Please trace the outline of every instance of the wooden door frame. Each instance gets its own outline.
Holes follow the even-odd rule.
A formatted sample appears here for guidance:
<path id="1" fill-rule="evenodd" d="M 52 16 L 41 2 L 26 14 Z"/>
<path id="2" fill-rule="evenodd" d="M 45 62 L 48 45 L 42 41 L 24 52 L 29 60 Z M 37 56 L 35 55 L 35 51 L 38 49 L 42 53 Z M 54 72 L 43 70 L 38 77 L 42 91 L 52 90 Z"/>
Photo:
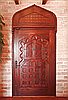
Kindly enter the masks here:
<path id="1" fill-rule="evenodd" d="M 52 87 L 50 87 L 50 90 L 54 91 L 54 96 L 56 96 L 56 39 L 57 25 L 57 19 L 55 15 L 55 14 L 40 7 L 35 5 L 34 5 L 30 7 L 29 7 L 14 14 L 12 21 L 12 94 L 13 92 L 13 87 L 14 89 L 13 84 L 13 68 L 14 54 L 14 33 L 15 29 L 19 29 L 18 30 L 21 28 L 44 28 L 50 30 L 51 30 L 49 35 L 51 38 L 50 42 L 51 40 L 51 47 L 53 47 L 50 49 L 50 53 L 52 51 L 52 53 L 54 53 L 52 57 L 52 54 L 50 54 L 52 59 L 54 60 L 51 60 L 50 66 L 52 66 L 53 70 L 52 71 L 50 67 L 50 78 L 51 79 L 55 79 L 53 80 L 50 80 L 50 81 Z M 44 26 L 42 25 L 37 24 L 39 25 L 37 27 L 34 23 L 34 27 L 33 25 L 29 25 L 29 24 L 21 26 L 20 24 L 19 27 L 17 21 L 18 23 L 18 17 L 22 14 L 19 14 L 25 12 L 25 16 L 26 15 L 28 14 L 27 10 L 31 11 L 31 7 L 33 11 L 34 9 L 36 9 L 34 10 L 39 9 L 40 12 L 42 9 L 43 12 L 47 11 L 46 12 L 47 17 L 50 12 L 50 18 L 52 16 L 53 23 L 51 24 L 50 22 L 50 25 L 46 25 L 46 23 Z M 53 38 L 55 40 L 52 41 Z M 54 49 L 53 50 L 51 49 L 53 48 Z M 54 85 L 53 82 L 53 81 L 54 81 Z M 17 15 L 17 19 L 16 17 Z M 52 93 L 51 95 L 53 95 Z"/>

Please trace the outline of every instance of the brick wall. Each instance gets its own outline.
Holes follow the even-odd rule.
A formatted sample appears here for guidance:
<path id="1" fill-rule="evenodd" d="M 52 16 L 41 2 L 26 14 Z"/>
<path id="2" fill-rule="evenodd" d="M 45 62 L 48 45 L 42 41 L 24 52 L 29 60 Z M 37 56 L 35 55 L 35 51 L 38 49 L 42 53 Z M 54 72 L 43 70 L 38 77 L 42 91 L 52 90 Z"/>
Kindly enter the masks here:
<path id="1" fill-rule="evenodd" d="M 31 5 L 35 3 L 36 4 L 42 7 L 55 13 L 57 17 L 57 26 L 56 43 L 56 96 L 68 96 L 68 38 L 67 40 L 68 36 L 68 32 L 67 34 L 68 26 L 68 1 L 66 0 L 48 0 L 47 4 L 45 5 L 43 5 L 41 4 L 42 0 L 20 0 L 19 5 L 15 5 L 14 0 L 0 0 L 0 14 L 2 14 L 4 18 L 5 26 L 3 28 L 4 40 L 5 46 L 3 48 L 2 59 L 2 63 L 0 63 L 0 96 L 12 96 L 12 17 L 14 14 L 14 13 Z"/>

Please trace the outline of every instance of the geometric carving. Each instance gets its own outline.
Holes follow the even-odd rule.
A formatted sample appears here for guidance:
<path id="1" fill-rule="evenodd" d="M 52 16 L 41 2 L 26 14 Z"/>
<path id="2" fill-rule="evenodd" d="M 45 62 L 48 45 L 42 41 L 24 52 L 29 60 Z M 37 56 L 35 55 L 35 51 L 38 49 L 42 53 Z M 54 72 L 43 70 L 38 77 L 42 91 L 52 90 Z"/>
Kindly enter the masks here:
<path id="1" fill-rule="evenodd" d="M 40 35 L 31 34 L 28 38 L 28 34 L 27 36 L 22 36 L 22 39 L 19 40 L 19 45 L 20 57 L 19 55 L 20 59 L 19 64 L 21 69 L 19 69 L 23 71 L 20 72 L 20 76 L 21 80 L 20 85 L 22 87 L 26 87 L 24 86 L 28 87 L 37 88 L 35 87 L 40 88 L 42 88 L 47 87 L 48 81 L 48 72 L 47 74 L 46 70 L 49 66 L 48 59 L 49 53 L 48 55 L 49 46 L 48 48 L 49 42 L 50 41 L 46 40 L 47 39 L 43 36 L 45 35 L 38 34 Z"/>
<path id="2" fill-rule="evenodd" d="M 19 24 L 25 24 L 25 23 L 33 23 L 33 24 L 37 24 L 38 23 L 40 24 L 41 23 L 45 24 L 46 22 L 48 22 L 47 20 L 49 20 L 49 18 L 42 15 L 41 14 L 37 13 L 36 12 L 30 13 L 28 15 L 25 16 L 22 16 L 19 18 L 19 22 L 18 22 Z M 45 21 L 46 20 L 46 21 Z"/>
<path id="3" fill-rule="evenodd" d="M 19 40 L 19 45 L 20 49 L 19 47 L 20 51 L 20 62 L 18 63 L 20 63 L 25 59 L 34 58 L 32 59 L 37 58 L 38 58 L 47 60 L 48 58 L 48 41 L 45 36 L 44 38 L 44 35 L 30 35 L 28 38 L 28 34 L 27 36 L 22 36 L 22 38 L 23 39 Z"/>
<path id="4" fill-rule="evenodd" d="M 34 26 L 38 26 L 39 24 L 39 27 L 42 23 L 43 27 L 45 25 L 49 25 L 49 26 L 53 23 L 53 19 L 52 21 L 50 17 L 49 19 L 49 15 L 48 17 L 43 15 L 36 12 L 32 12 L 34 13 L 30 13 L 24 16 L 22 16 L 19 18 L 18 25 L 23 25 L 23 26 L 27 25 L 27 27 L 29 22 L 29 25 Z"/>
<path id="5" fill-rule="evenodd" d="M 27 9 L 22 10 L 17 13 L 13 16 L 14 22 L 13 23 L 13 27 L 51 27 L 56 28 L 56 23 L 57 25 L 55 18 L 56 20 L 56 15 L 55 17 L 54 13 L 51 12 L 39 7 L 40 6 L 33 5 L 30 7 L 28 7 L 28 12 Z"/>

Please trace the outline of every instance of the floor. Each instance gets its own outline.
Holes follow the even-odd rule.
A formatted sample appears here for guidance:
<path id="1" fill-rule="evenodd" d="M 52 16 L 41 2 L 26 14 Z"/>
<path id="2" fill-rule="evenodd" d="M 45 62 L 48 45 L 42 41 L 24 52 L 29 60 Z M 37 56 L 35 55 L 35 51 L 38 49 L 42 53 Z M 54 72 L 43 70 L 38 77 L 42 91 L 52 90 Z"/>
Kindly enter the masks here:
<path id="1" fill-rule="evenodd" d="M 63 97 L 65 98 L 59 97 L 1 97 L 0 100 L 68 100 L 68 97 Z"/>

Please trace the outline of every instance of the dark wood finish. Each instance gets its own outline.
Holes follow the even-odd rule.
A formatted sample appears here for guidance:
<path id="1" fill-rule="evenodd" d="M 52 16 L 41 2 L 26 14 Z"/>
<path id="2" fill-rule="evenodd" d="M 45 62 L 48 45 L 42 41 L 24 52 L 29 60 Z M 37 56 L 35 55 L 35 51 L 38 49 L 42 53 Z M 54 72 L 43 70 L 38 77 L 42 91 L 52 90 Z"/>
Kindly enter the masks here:
<path id="1" fill-rule="evenodd" d="M 57 23 L 55 14 L 40 7 L 35 5 L 32 6 L 27 8 L 16 13 L 13 17 L 13 26 L 12 24 L 13 32 L 13 63 L 12 61 L 13 67 L 13 95 L 16 96 L 43 96 L 47 95 L 51 96 L 56 95 L 56 70 L 55 72 L 56 68 L 56 42 L 55 44 L 56 38 L 56 31 Z"/>

